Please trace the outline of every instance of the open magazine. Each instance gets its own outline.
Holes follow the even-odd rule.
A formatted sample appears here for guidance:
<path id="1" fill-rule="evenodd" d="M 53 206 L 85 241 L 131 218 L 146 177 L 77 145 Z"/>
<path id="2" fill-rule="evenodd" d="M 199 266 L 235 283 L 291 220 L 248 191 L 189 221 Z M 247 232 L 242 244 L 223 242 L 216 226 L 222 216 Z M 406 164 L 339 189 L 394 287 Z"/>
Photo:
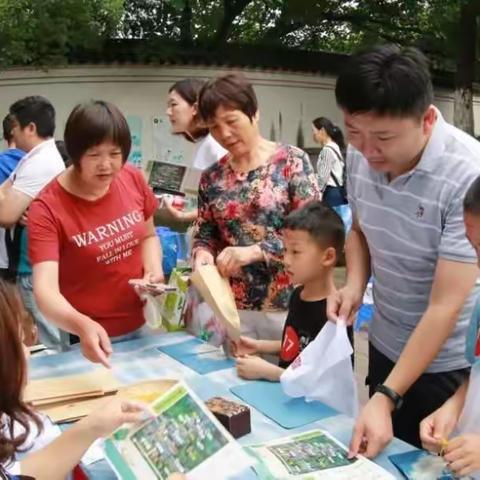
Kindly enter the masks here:
<path id="1" fill-rule="evenodd" d="M 120 480 L 166 480 L 170 474 L 177 472 L 188 474 L 188 480 L 199 480 L 207 478 L 226 478 L 244 471 L 254 462 L 242 449 L 228 432 L 190 389 L 183 382 L 179 382 L 152 402 L 151 407 L 156 416 L 136 425 L 125 425 L 116 430 L 105 442 L 105 455 Z"/>
<path id="2" fill-rule="evenodd" d="M 318 479 L 325 480 L 388 480 L 396 478 L 374 463 L 360 456 L 348 460 L 348 452 L 345 447 L 326 432 L 319 430 L 312 430 L 307 432 L 257 445 L 256 444 L 245 448 L 257 461 L 255 468 L 259 479 L 264 480 L 314 480 Z"/>

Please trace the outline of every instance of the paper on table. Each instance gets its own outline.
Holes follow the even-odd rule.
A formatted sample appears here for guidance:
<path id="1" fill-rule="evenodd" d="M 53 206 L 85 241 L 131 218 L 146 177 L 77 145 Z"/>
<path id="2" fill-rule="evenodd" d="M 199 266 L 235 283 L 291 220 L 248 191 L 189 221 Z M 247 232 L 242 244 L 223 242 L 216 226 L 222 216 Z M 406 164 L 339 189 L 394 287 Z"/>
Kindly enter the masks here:
<path id="1" fill-rule="evenodd" d="M 226 329 L 229 337 L 233 340 L 238 340 L 240 336 L 240 319 L 233 294 L 228 280 L 221 276 L 216 266 L 212 265 L 201 265 L 191 274 L 191 282 L 198 290 L 206 302 L 213 310 Z"/>
<path id="2" fill-rule="evenodd" d="M 254 467 L 260 480 L 286 480 L 290 479 L 319 480 L 394 480 L 393 475 L 374 463 L 361 456 L 349 460 L 347 448 L 326 432 L 321 430 L 313 430 L 295 435 L 275 440 L 263 444 L 250 446 L 246 450 L 258 460 L 258 464 Z"/>

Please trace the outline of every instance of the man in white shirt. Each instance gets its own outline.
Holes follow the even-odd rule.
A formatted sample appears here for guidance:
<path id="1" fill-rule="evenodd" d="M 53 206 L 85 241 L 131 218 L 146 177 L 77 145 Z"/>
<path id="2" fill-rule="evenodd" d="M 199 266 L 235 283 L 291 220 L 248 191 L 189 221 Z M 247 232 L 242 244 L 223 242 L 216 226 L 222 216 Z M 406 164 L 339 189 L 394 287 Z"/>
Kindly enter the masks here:
<path id="1" fill-rule="evenodd" d="M 14 120 L 12 135 L 17 148 L 27 152 L 9 178 L 0 188 L 0 226 L 7 228 L 19 222 L 31 203 L 43 188 L 65 168 L 64 163 L 56 147 L 53 136 L 55 128 L 55 111 L 53 106 L 46 98 L 39 96 L 31 96 L 20 100 L 11 105 L 9 111 Z M 27 308 L 32 314 L 39 330 L 40 341 L 49 347 L 60 348 L 60 335 L 58 329 L 48 322 L 40 313 L 36 305 L 33 295 L 31 266 L 27 255 L 26 230 L 22 234 L 18 272 L 18 281 L 23 300 Z"/>

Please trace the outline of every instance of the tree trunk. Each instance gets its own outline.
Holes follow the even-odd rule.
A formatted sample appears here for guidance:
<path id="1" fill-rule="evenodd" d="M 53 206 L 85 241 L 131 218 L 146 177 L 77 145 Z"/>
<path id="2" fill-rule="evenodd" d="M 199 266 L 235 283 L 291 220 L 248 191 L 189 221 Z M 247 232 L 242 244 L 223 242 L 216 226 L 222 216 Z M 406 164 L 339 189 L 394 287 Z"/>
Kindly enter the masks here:
<path id="1" fill-rule="evenodd" d="M 477 17 L 480 12 L 480 0 L 473 0 L 461 7 L 459 27 L 459 45 L 457 67 L 455 78 L 454 117 L 454 125 L 472 135 L 474 134 L 473 99 L 473 85 L 475 70 L 476 38 L 477 36 Z"/>

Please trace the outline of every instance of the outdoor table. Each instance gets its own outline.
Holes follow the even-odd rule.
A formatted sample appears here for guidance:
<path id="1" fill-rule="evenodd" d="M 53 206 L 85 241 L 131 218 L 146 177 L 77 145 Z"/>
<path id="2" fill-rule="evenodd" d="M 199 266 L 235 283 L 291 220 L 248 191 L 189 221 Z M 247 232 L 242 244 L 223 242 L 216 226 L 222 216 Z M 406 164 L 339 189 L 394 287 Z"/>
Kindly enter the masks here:
<path id="1" fill-rule="evenodd" d="M 111 360 L 113 375 L 124 384 L 130 384 L 141 381 L 162 378 L 183 379 L 201 399 L 206 400 L 216 395 L 242 402 L 229 391 L 230 387 L 247 382 L 238 377 L 234 368 L 212 372 L 206 375 L 201 375 L 165 354 L 160 352 L 157 347 L 187 340 L 195 337 L 183 332 L 176 333 L 159 334 L 115 344 Z M 259 443 L 317 428 L 327 431 L 344 444 L 348 445 L 353 427 L 353 418 L 340 414 L 294 429 L 285 429 L 252 407 L 250 407 L 252 432 L 237 441 L 243 445 Z M 81 373 L 100 367 L 91 363 L 83 357 L 79 348 L 68 352 L 30 358 L 30 379 L 38 379 L 48 377 L 56 377 Z M 388 459 L 389 455 L 401 453 L 412 450 L 412 446 L 395 438 L 386 449 L 374 461 L 399 478 L 403 478 Z M 106 461 L 101 460 L 87 466 L 82 464 L 82 469 L 89 479 L 112 480 L 117 478 Z M 252 469 L 234 480 L 253 480 L 257 477 Z"/>

